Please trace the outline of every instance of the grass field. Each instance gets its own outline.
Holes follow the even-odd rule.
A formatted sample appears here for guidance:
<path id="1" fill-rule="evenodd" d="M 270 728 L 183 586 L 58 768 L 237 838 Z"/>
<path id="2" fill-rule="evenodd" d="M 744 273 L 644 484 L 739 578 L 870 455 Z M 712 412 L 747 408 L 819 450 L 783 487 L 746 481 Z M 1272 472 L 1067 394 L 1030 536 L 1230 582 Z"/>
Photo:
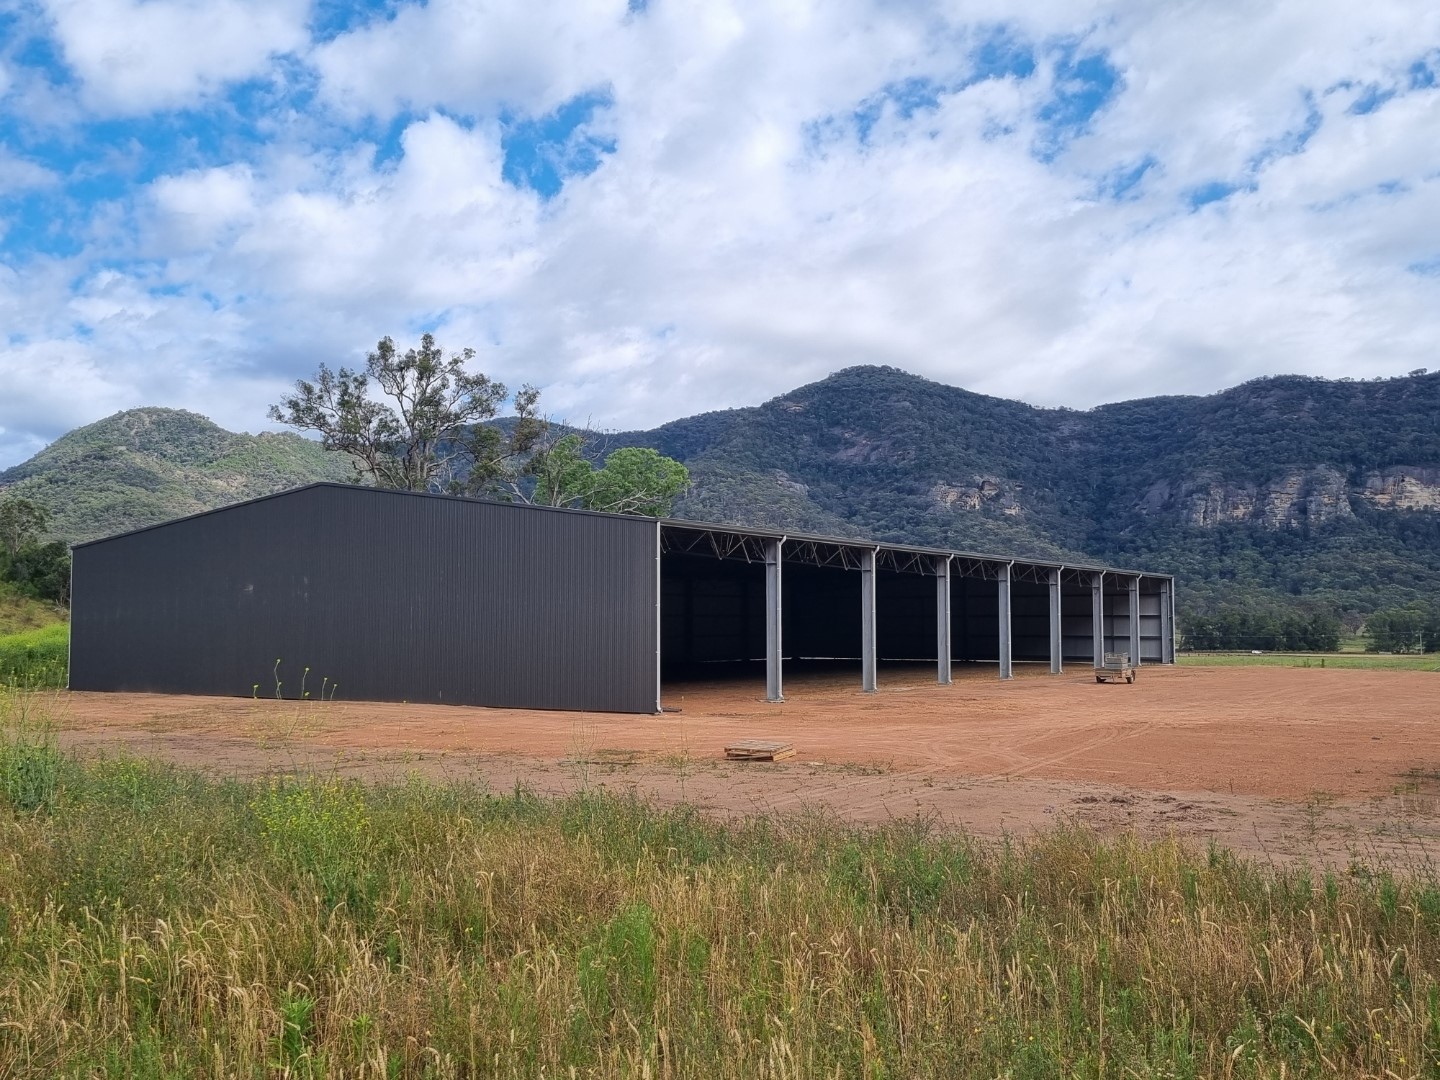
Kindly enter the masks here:
<path id="1" fill-rule="evenodd" d="M 62 687 L 66 685 L 68 664 L 69 628 L 67 623 L 52 623 L 41 628 L 0 636 L 0 687 L 16 687 L 33 689 Z"/>
<path id="2" fill-rule="evenodd" d="M 51 603 L 23 596 L 10 583 L 0 582 L 0 638 L 23 631 L 38 629 L 65 621 L 66 617 L 64 610 Z"/>
<path id="3" fill-rule="evenodd" d="M 228 783 L 133 758 L 80 764 L 59 754 L 46 731 L 43 696 L 10 694 L 0 711 L 0 1076 L 123 1077 L 961 1077 L 1435 1076 L 1440 1073 L 1440 888 L 1434 880 L 1357 866 L 1342 874 L 1277 869 L 1213 851 L 1058 827 L 1021 842 L 984 844 L 915 819 L 864 830 L 813 814 L 725 823 L 593 791 L 553 800 L 410 780 L 370 787 L 326 777 Z"/>
<path id="4" fill-rule="evenodd" d="M 1177 663 L 1186 666 L 1261 666 L 1351 668 L 1440 671 L 1440 653 L 1420 654 L 1388 654 L 1346 653 L 1316 654 L 1292 653 L 1190 653 L 1182 652 L 1177 655 Z"/>

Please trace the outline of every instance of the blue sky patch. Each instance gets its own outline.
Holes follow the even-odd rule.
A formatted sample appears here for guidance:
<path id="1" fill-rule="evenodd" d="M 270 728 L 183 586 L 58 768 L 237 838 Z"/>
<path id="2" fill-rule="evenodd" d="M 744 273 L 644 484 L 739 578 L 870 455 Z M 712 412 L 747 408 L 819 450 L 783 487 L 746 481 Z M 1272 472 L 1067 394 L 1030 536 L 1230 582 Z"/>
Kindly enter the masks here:
<path id="1" fill-rule="evenodd" d="M 306 83 L 297 90 L 266 80 L 254 80 L 234 86 L 228 95 L 195 109 L 155 113 L 133 118 L 94 119 L 73 126 L 33 129 L 13 114 L 0 113 L 0 139 L 15 155 L 54 172 L 59 182 L 39 189 L 0 196 L 0 215 L 5 221 L 4 237 L 0 237 L 0 255 L 12 264 L 35 257 L 76 255 L 90 242 L 91 223 L 97 209 L 110 202 L 124 203 L 136 190 L 163 176 L 253 160 L 270 143 L 276 116 L 303 105 L 314 92 Z"/>
<path id="2" fill-rule="evenodd" d="M 74 84 L 74 76 L 65 62 L 58 43 L 48 37 L 33 33 L 10 55 L 17 66 L 44 71 L 51 82 L 57 85 Z M 0 24 L 0 28 L 7 35 L 18 29 L 17 20 L 7 19 L 8 25 Z"/>
<path id="3" fill-rule="evenodd" d="M 1287 131 L 1265 143 L 1249 162 L 1252 171 L 1256 171 L 1275 159 L 1301 153 L 1311 139 L 1319 130 L 1323 122 L 1323 115 L 1317 107 L 1312 94 L 1307 93 L 1304 97 L 1307 111 L 1305 120 L 1298 129 Z"/>
<path id="4" fill-rule="evenodd" d="M 82 252 L 88 239 L 88 211 L 70 199 L 56 196 L 49 192 L 33 192 L 6 199 L 0 206 L 0 253 L 12 263 L 35 257 L 72 257 Z"/>
<path id="5" fill-rule="evenodd" d="M 503 178 L 514 186 L 533 190 L 546 200 L 558 195 L 567 179 L 591 174 L 598 168 L 604 157 L 616 150 L 616 140 L 588 131 L 597 111 L 613 104 L 609 91 L 595 91 L 577 96 L 541 118 L 524 118 L 502 115 Z"/>
<path id="6" fill-rule="evenodd" d="M 1069 43 L 1059 48 L 1055 63 L 1055 94 L 1037 113 L 1043 130 L 1035 153 L 1043 161 L 1052 160 L 1068 142 L 1087 131 L 1091 121 L 1123 88 L 1123 77 L 1103 52 L 1080 53 L 1077 44 Z"/>
<path id="7" fill-rule="evenodd" d="M 1036 112 L 1041 131 L 1034 152 L 1039 161 L 1051 162 L 1071 140 L 1088 131 L 1092 119 L 1123 90 L 1124 78 L 1103 50 L 1084 50 L 1079 39 L 1058 40 L 1041 46 L 1026 38 L 1014 26 L 1000 25 L 985 29 L 965 58 L 969 61 L 963 73 L 948 81 L 922 75 L 890 83 L 860 102 L 850 115 L 832 114 L 805 125 L 807 150 L 820 154 L 827 143 L 852 135 L 862 146 L 869 144 L 875 128 L 887 114 L 907 122 L 924 110 L 939 109 L 942 98 L 991 79 L 1031 80 L 1039 71 L 1042 55 L 1054 60 L 1054 93 Z M 1012 134 L 1015 126 L 995 118 L 982 135 L 988 140 Z"/>
<path id="8" fill-rule="evenodd" d="M 1407 270 L 1411 273 L 1421 276 L 1440 278 L 1440 255 L 1436 255 L 1426 259 L 1417 261 L 1408 265 Z"/>
<path id="9" fill-rule="evenodd" d="M 1135 190 L 1150 171 L 1158 166 L 1158 160 L 1151 155 L 1147 155 L 1136 164 L 1121 167 L 1102 178 L 1099 185 L 1100 195 L 1107 198 L 1119 200 L 1138 194 Z"/>
<path id="10" fill-rule="evenodd" d="M 378 125 L 367 135 L 376 146 L 373 158 L 373 165 L 380 171 L 396 166 L 404 156 L 403 137 L 406 129 L 419 118 L 409 110 L 404 110 L 382 125 Z"/>
<path id="11" fill-rule="evenodd" d="M 969 83 L 994 78 L 1009 78 L 1025 79 L 1031 77 L 1036 71 L 1037 63 L 1035 46 L 1020 35 L 1014 27 L 1001 25 L 991 29 L 972 53 L 973 75 Z"/>
<path id="12" fill-rule="evenodd" d="M 1355 115 L 1363 115 L 1371 113 L 1377 110 L 1396 95 L 1396 91 L 1392 88 L 1385 88 L 1372 84 L 1364 89 L 1347 111 Z"/>
<path id="13" fill-rule="evenodd" d="M 1192 209 L 1196 209 L 1215 202 L 1223 201 L 1242 189 L 1243 185 L 1218 180 L 1206 183 L 1190 190 L 1186 195 Z"/>
<path id="14" fill-rule="evenodd" d="M 409 6 L 424 6 L 420 3 L 398 3 L 393 0 L 316 0 L 311 9 L 309 28 L 313 39 L 318 42 L 324 42 L 375 22 L 392 21 L 400 9 Z"/>
<path id="15" fill-rule="evenodd" d="M 860 143 L 866 144 L 875 125 L 887 111 L 891 111 L 902 120 L 910 120 L 919 109 L 933 109 L 938 107 L 943 88 L 932 80 L 918 77 L 889 84 L 878 93 L 867 99 L 854 111 L 853 119 Z"/>

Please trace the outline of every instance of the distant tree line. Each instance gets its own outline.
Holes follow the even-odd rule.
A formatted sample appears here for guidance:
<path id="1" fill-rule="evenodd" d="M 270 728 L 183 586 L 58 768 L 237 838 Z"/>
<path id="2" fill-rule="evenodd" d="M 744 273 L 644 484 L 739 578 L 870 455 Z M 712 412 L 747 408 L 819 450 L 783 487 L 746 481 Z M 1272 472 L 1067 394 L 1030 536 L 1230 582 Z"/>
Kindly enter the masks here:
<path id="1" fill-rule="evenodd" d="M 70 554 L 68 546 L 60 541 L 44 541 L 50 520 L 49 512 L 29 499 L 11 496 L 0 498 L 0 584 L 8 585 L 21 595 L 65 605 L 69 604 L 70 584 Z"/>
<path id="2" fill-rule="evenodd" d="M 1249 650 L 1334 652 L 1339 649 L 1344 628 L 1340 620 L 1332 614 L 1231 607 L 1208 614 L 1192 614 L 1181 618 L 1182 648 L 1203 651 Z"/>
<path id="3" fill-rule="evenodd" d="M 1397 653 L 1440 652 L 1440 606 L 1416 603 L 1403 607 L 1380 610 L 1370 615 L 1365 624 L 1366 651 Z"/>

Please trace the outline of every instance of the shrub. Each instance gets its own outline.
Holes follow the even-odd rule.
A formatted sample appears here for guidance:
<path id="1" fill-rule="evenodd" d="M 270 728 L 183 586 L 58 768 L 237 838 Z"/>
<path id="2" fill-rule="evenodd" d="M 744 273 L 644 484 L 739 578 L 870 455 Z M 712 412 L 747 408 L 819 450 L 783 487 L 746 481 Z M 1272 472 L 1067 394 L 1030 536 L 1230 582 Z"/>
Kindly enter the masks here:
<path id="1" fill-rule="evenodd" d="M 0 637 L 0 687 L 35 689 L 64 687 L 68 680 L 69 628 L 67 624 L 56 624 L 50 626 Z"/>

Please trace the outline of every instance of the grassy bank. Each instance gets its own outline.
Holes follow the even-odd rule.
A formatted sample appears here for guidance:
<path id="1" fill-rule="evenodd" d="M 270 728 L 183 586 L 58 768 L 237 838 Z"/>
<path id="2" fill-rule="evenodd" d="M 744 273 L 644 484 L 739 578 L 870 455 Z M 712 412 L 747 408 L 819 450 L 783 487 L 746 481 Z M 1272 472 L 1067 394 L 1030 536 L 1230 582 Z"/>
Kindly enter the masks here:
<path id="1" fill-rule="evenodd" d="M 39 629 L 66 621 L 66 612 L 52 603 L 21 595 L 12 584 L 0 580 L 0 638 L 24 631 Z"/>
<path id="2" fill-rule="evenodd" d="M 1346 668 L 1440 671 L 1440 654 L 1378 654 L 1356 653 L 1321 654 L 1291 653 L 1196 653 L 1178 653 L 1177 663 L 1187 666 L 1262 666 Z"/>
<path id="3" fill-rule="evenodd" d="M 556 800 L 415 782 L 368 787 L 332 779 L 220 782 L 134 759 L 79 765 L 58 754 L 36 722 L 35 700 L 10 697 L 0 764 L 0 1075 L 89 1077 L 350 1076 L 953 1077 L 1430 1076 L 1440 1073 L 1440 892 L 1433 882 L 1364 871 L 1335 875 L 1268 869 L 1228 855 L 1060 828 L 1021 844 L 985 845 L 912 821 L 864 831 L 818 817 L 762 818 L 730 825 L 597 792 Z"/>
<path id="4" fill-rule="evenodd" d="M 65 623 L 55 623 L 41 628 L 0 636 L 0 687 L 52 688 L 65 686 L 68 666 L 69 626 Z"/>

